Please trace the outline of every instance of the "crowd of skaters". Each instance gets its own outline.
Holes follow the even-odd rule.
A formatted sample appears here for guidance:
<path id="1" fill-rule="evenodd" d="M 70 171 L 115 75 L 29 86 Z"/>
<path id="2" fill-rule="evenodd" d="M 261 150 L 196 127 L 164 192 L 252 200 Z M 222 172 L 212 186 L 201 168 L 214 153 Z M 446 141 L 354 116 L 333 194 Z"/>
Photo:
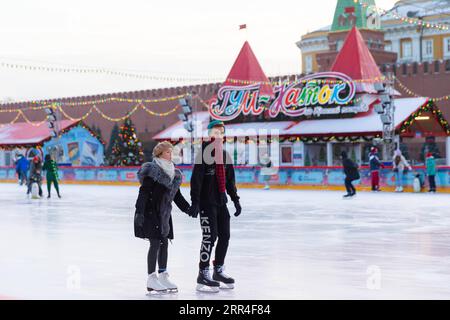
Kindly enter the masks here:
<path id="1" fill-rule="evenodd" d="M 48 153 L 45 157 L 45 161 L 42 161 L 40 155 L 34 155 L 29 159 L 21 153 L 16 156 L 16 171 L 19 184 L 27 186 L 27 195 L 32 194 L 34 185 L 37 190 L 37 195 L 41 198 L 43 197 L 42 184 L 44 170 L 46 174 L 47 192 L 48 190 L 47 198 L 51 198 L 51 185 L 53 184 L 59 198 L 61 198 L 59 187 L 58 165 Z"/>
<path id="2" fill-rule="evenodd" d="M 392 168 L 395 178 L 395 192 L 404 192 L 404 175 L 414 170 L 399 148 L 394 153 L 392 163 Z M 357 164 L 348 157 L 347 153 L 344 150 L 341 155 L 345 177 L 345 186 L 347 191 L 346 198 L 354 196 L 356 194 L 356 190 L 353 185 L 353 181 L 360 179 L 359 169 Z M 380 173 L 384 166 L 378 155 L 378 150 L 376 147 L 372 147 L 369 156 L 369 167 L 371 179 L 371 188 L 373 192 L 381 192 L 380 183 Z M 436 162 L 432 152 L 428 152 L 426 155 L 426 174 L 428 178 L 429 192 L 435 193 L 437 191 L 436 186 Z M 423 189 L 424 184 L 419 173 L 415 174 L 413 189 L 417 192 L 419 192 Z"/>

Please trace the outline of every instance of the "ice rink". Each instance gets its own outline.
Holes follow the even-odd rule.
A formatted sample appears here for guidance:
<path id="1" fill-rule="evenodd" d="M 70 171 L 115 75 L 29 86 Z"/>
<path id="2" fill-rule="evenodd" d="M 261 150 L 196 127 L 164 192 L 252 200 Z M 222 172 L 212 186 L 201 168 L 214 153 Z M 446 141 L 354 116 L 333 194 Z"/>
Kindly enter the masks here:
<path id="1" fill-rule="evenodd" d="M 134 204 L 137 196 L 138 187 L 80 186 L 62 185 L 63 199 L 28 200 L 24 188 L 14 184 L 0 184 L 0 298 L 23 299 L 398 299 L 450 299 L 450 195 L 374 193 L 361 193 L 353 200 L 342 200 L 342 192 L 320 191 L 240 190 L 243 212 L 240 218 L 232 217 L 231 240 L 227 258 L 227 272 L 236 279 L 236 289 L 213 294 L 196 293 L 195 288 L 201 235 L 199 221 L 182 214 L 176 207 L 173 213 L 174 217 L 175 240 L 169 248 L 169 269 L 172 280 L 179 285 L 179 294 L 154 297 L 146 296 L 146 268 L 147 242 L 134 238 L 133 229 Z M 188 189 L 183 189 L 183 194 L 188 198 Z"/>

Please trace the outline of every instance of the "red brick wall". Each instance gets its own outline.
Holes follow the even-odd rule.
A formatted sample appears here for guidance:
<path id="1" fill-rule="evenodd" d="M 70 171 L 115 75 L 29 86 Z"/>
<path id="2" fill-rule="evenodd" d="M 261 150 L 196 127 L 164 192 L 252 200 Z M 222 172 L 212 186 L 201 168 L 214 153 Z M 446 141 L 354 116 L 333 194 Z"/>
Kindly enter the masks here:
<path id="1" fill-rule="evenodd" d="M 434 61 L 429 63 L 428 72 L 424 72 L 426 68 L 424 63 L 417 63 L 416 67 L 412 64 L 387 65 L 381 69 L 384 71 L 393 72 L 395 68 L 395 74 L 400 81 L 411 90 L 420 96 L 435 97 L 450 95 L 450 60 L 445 61 Z M 442 111 L 447 120 L 450 121 L 450 100 L 437 102 L 438 106 Z M 398 84 L 396 87 L 403 97 L 407 97 L 410 96 L 401 89 Z M 435 63 L 437 63 L 439 70 L 435 71 Z"/>

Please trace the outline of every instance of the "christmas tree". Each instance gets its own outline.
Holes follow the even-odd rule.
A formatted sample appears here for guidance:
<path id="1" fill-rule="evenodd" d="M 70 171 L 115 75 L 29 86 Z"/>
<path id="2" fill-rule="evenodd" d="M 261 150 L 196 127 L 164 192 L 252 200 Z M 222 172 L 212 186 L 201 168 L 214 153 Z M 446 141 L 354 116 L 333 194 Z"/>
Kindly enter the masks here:
<path id="1" fill-rule="evenodd" d="M 304 165 L 307 167 L 311 166 L 311 162 L 310 158 L 309 153 L 310 152 L 306 151 Z"/>
<path id="2" fill-rule="evenodd" d="M 326 165 L 327 162 L 326 155 L 325 147 L 323 146 L 321 146 L 319 153 L 319 161 L 321 165 Z"/>
<path id="3" fill-rule="evenodd" d="M 124 123 L 119 129 L 118 137 L 115 141 L 112 148 L 112 152 L 110 158 L 110 164 L 114 166 L 134 166 L 142 164 L 144 160 L 144 155 L 143 151 L 142 144 L 137 137 L 135 129 L 131 119 L 127 118 Z"/>
<path id="4" fill-rule="evenodd" d="M 118 140 L 119 128 L 117 124 L 118 123 L 115 123 L 113 128 L 112 129 L 109 142 L 108 147 L 105 154 L 108 160 L 108 162 L 110 162 L 113 148 L 116 141 Z"/>

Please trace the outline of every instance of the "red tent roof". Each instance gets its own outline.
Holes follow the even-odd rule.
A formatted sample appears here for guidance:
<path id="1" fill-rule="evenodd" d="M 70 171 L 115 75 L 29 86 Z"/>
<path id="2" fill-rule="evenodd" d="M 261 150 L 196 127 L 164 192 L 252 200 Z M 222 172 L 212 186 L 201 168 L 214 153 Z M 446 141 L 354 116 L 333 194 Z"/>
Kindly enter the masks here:
<path id="1" fill-rule="evenodd" d="M 247 40 L 243 46 L 228 75 L 224 85 L 243 86 L 247 84 L 241 83 L 234 83 L 229 80 L 237 80 L 261 82 L 270 82 L 261 67 L 253 51 L 250 46 Z M 260 91 L 261 95 L 266 95 L 273 96 L 273 91 L 272 87 L 268 84 L 262 84 Z"/>
<path id="2" fill-rule="evenodd" d="M 46 141 L 51 139 L 50 131 L 48 127 L 46 122 L 45 122 L 38 126 L 35 126 L 39 123 L 33 123 L 34 125 L 24 122 L 20 122 L 18 123 L 10 124 L 0 127 L 0 146 L 17 147 L 23 146 L 38 145 L 42 144 Z M 66 130 L 72 127 L 77 125 L 79 121 L 63 120 L 59 122 L 60 130 Z"/>
<path id="3" fill-rule="evenodd" d="M 371 79 L 383 77 L 361 34 L 357 28 L 354 27 L 349 33 L 341 50 L 337 56 L 335 61 L 332 67 L 332 71 L 343 73 L 351 77 L 355 80 Z"/>

